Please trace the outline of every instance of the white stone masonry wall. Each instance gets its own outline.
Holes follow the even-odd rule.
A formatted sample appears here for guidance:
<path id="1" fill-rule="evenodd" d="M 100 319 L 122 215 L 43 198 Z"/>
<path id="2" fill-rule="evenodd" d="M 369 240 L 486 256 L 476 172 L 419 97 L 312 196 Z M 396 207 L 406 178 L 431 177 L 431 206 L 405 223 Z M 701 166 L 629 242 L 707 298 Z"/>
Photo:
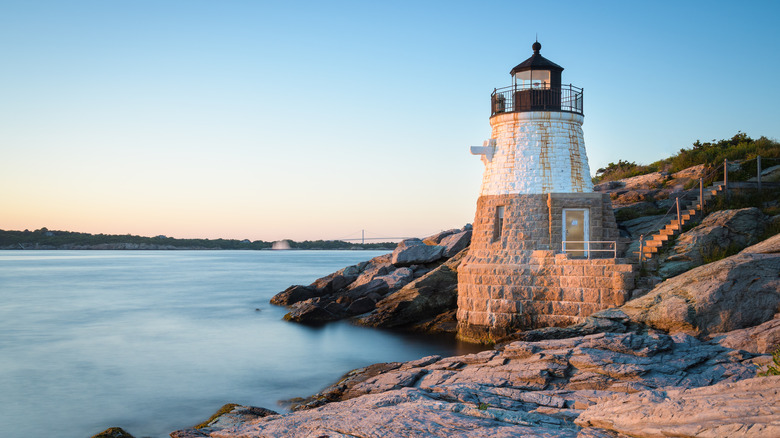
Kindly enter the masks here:
<path id="1" fill-rule="evenodd" d="M 582 126 L 584 119 L 581 115 L 564 112 L 539 112 L 503 113 L 491 118 L 492 134 L 491 140 L 495 140 L 495 148 L 490 159 L 486 153 L 483 157 L 486 166 L 480 196 L 514 194 L 570 193 L 593 192 L 583 135 Z"/>

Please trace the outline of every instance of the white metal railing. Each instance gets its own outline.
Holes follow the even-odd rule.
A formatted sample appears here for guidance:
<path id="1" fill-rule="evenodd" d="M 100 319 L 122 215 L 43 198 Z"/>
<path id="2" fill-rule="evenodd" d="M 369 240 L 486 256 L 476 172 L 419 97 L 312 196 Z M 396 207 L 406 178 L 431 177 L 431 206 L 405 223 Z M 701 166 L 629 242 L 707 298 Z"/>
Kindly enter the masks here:
<path id="1" fill-rule="evenodd" d="M 567 254 L 572 253 L 580 253 L 590 259 L 592 252 L 603 253 L 612 253 L 612 258 L 617 258 L 617 248 L 616 241 L 570 241 L 564 240 L 562 243 L 562 251 Z M 607 249 L 593 249 L 590 245 L 607 245 Z M 576 249 L 571 247 L 572 244 L 577 245 Z M 571 246 L 567 248 L 567 244 Z"/>

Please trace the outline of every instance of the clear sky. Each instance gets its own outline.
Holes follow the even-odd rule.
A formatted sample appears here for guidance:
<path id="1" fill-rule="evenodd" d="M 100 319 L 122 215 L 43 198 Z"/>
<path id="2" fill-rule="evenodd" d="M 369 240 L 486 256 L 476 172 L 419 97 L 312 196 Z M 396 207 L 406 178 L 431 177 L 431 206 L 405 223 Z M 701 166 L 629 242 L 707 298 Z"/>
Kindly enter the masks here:
<path id="1" fill-rule="evenodd" d="M 0 230 L 57 229 L 96 233 L 277 240 L 356 238 L 364 228 L 368 237 L 424 236 L 473 221 L 483 165 L 467 148 L 489 138 L 489 98 L 491 90 L 512 84 L 508 70 L 531 55 L 531 45 L 538 34 L 542 55 L 564 67 L 563 81 L 584 88 L 585 140 L 592 171 L 619 159 L 648 164 L 701 140 L 729 138 L 738 132 L 780 139 L 780 2 L 774 1 L 478 1 L 380 1 L 94 0 L 0 0 Z"/>

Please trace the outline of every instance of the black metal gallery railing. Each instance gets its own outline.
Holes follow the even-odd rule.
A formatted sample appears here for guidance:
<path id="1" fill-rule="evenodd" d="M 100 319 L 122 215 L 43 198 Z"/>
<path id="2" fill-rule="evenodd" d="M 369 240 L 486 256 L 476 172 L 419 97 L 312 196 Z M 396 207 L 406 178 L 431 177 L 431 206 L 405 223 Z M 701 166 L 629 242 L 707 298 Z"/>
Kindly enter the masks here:
<path id="1" fill-rule="evenodd" d="M 503 113 L 534 111 L 551 111 L 570 112 L 583 115 L 583 89 L 569 84 L 554 88 L 546 87 L 523 88 L 515 86 L 511 86 L 495 90 L 491 95 L 491 117 Z"/>

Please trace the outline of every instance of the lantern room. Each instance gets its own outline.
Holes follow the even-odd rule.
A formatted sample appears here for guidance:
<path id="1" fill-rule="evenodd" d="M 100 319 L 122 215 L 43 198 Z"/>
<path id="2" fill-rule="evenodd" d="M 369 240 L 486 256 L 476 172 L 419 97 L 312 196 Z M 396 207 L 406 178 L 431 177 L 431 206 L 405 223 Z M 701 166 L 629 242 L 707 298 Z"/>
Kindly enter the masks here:
<path id="1" fill-rule="evenodd" d="M 516 66 L 510 71 L 513 85 L 499 89 L 495 89 L 491 97 L 491 116 L 501 113 L 531 111 L 564 111 L 582 114 L 582 89 L 569 85 L 562 85 L 561 79 L 563 67 L 547 59 L 540 54 L 541 45 L 538 41 L 532 44 L 533 52 L 532 56 Z"/>
<path id="2" fill-rule="evenodd" d="M 537 41 L 532 45 L 533 55 L 529 58 L 516 66 L 510 71 L 513 79 L 513 86 L 518 89 L 522 90 L 533 89 L 549 89 L 560 88 L 561 84 L 561 75 L 563 68 L 540 55 L 541 44 Z"/>

